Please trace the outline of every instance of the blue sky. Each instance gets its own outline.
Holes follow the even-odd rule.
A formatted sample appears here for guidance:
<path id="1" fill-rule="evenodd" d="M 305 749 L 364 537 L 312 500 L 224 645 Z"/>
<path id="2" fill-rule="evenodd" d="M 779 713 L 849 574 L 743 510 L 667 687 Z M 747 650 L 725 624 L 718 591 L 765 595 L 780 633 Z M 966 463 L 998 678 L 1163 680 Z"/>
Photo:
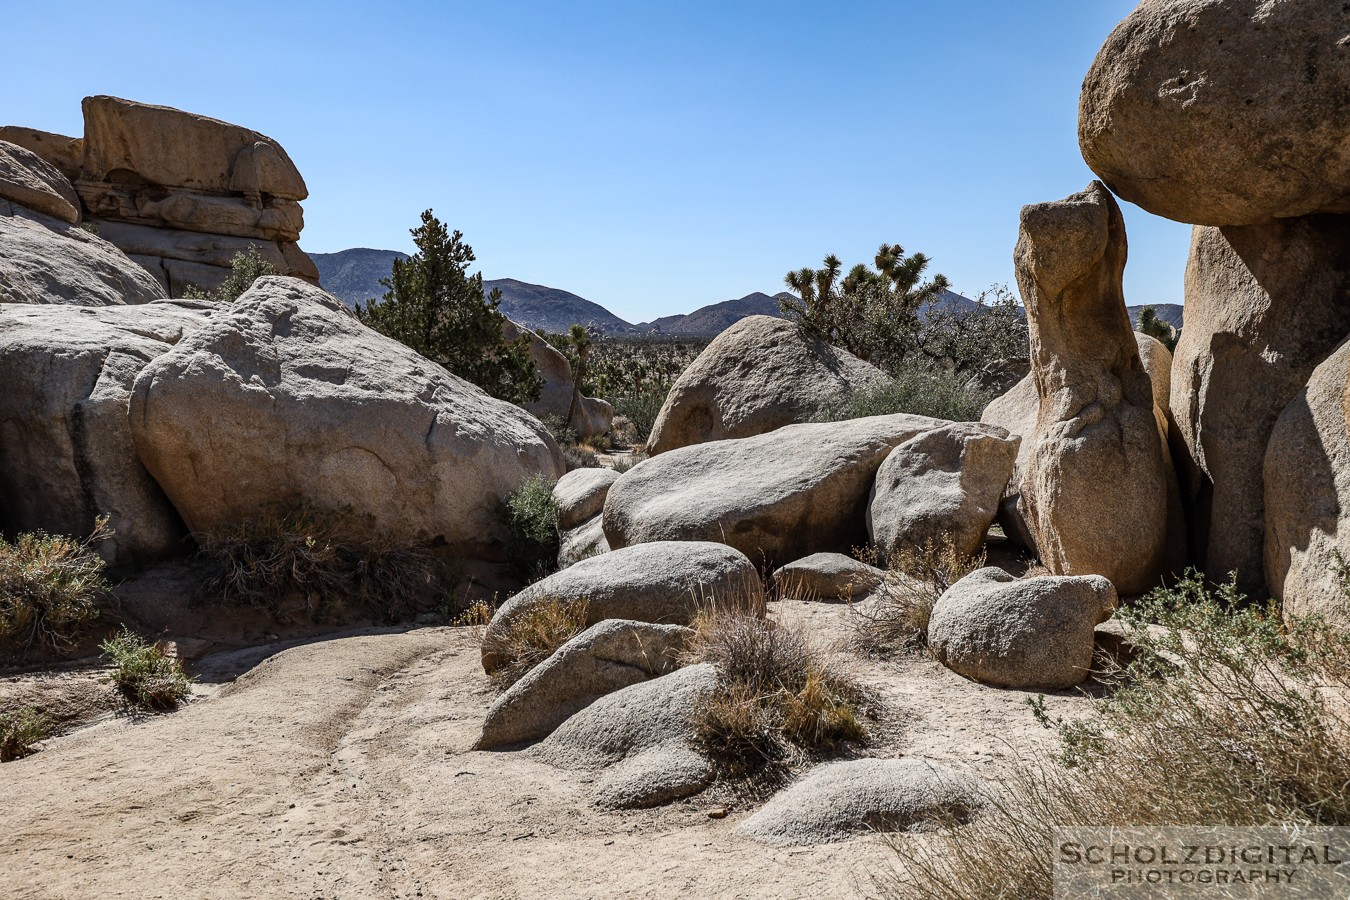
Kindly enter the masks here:
<path id="1" fill-rule="evenodd" d="M 1020 205 L 1065 196 L 1091 180 L 1076 143 L 1076 104 L 1082 77 L 1108 32 L 1135 6 L 1133 0 L 950 0 L 946 2 L 527 2 L 189 3 L 63 3 L 58 25 L 49 6 L 13 3 L 5 11 L 7 70 L 14 74 L 0 95 L 0 122 L 81 134 L 80 97 L 98 92 L 175 106 L 256 128 L 284 144 L 311 188 L 301 246 L 315 253 L 362 246 L 409 249 L 408 230 L 427 206 L 468 237 L 486 274 L 565 287 L 635 322 L 760 290 L 776 292 L 785 272 L 837 252 L 847 264 L 869 259 L 883 240 L 927 253 L 963 294 L 1014 280 L 1011 260 Z M 1128 303 L 1179 302 L 1189 229 L 1125 205 L 1131 257 L 1125 280 Z"/>

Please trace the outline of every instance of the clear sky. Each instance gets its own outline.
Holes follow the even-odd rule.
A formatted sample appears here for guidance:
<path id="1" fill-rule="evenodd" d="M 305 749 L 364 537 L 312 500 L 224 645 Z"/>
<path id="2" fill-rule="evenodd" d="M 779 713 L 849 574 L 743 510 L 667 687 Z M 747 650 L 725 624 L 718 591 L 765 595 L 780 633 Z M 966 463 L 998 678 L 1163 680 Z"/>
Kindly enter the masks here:
<path id="1" fill-rule="evenodd" d="M 409 230 L 427 206 L 466 235 L 487 278 L 510 277 L 571 290 L 635 322 L 782 285 L 783 274 L 837 252 L 847 264 L 868 260 L 883 240 L 926 253 L 962 294 L 1014 280 L 1011 259 L 1021 204 L 1064 197 L 1091 180 L 1076 143 L 1076 104 L 1082 77 L 1109 30 L 1135 6 L 1133 0 L 971 0 L 863 2 L 488 0 L 481 2 L 245 2 L 204 4 L 176 2 L 69 3 L 5 5 L 7 79 L 0 93 L 0 121 L 79 135 L 81 96 L 104 93 L 182 108 L 256 128 L 281 142 L 310 186 L 301 245 L 314 253 L 359 246 L 410 249 Z M 1125 205 L 1130 246 L 1126 302 L 1179 302 L 1189 229 Z"/>

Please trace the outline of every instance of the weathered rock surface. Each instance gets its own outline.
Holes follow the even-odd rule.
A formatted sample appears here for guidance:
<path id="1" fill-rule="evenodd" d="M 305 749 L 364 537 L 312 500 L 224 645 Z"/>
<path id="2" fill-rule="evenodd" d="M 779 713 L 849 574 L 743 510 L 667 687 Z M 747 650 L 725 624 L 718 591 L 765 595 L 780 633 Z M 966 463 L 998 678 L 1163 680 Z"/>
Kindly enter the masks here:
<path id="1" fill-rule="evenodd" d="M 845 550 L 861 544 L 865 533 L 865 507 L 876 470 L 893 448 L 920 433 L 947 424 L 941 420 L 902 414 L 831 423 L 790 425 L 756 437 L 715 441 L 664 452 L 637 465 L 611 487 L 604 509 L 604 529 L 612 548 L 661 540 L 721 541 L 739 550 L 758 563 L 781 564 L 816 552 Z"/>
<path id="2" fill-rule="evenodd" d="M 601 698 L 568 719 L 530 752 L 546 762 L 565 769 L 609 769 L 597 781 L 595 795 L 598 805 L 613 808 L 631 808 L 657 805 L 699 792 L 713 779 L 712 765 L 693 750 L 693 713 L 698 703 L 715 689 L 720 675 L 713 665 L 705 663 L 686 667 L 666 676 L 630 686 Z"/>
<path id="3" fill-rule="evenodd" d="M 165 291 L 140 267 L 111 244 L 77 226 L 0 199 L 0 303 L 47 304 L 67 304 L 83 306 L 102 306 L 145 303 L 166 297 Z"/>
<path id="4" fill-rule="evenodd" d="M 560 534 L 560 547 L 557 562 L 559 569 L 566 568 L 582 560 L 610 552 L 611 549 L 604 533 L 602 516 L 596 515 L 593 519 Z"/>
<path id="5" fill-rule="evenodd" d="M 369 529 L 392 537 L 445 543 L 470 555 L 504 536 L 495 511 L 500 500 L 534 474 L 556 479 L 564 471 L 560 452 L 541 424 L 517 407 L 491 397 L 400 344 L 361 325 L 335 298 L 295 278 L 262 277 L 239 299 L 213 313 L 210 321 L 146 367 L 136 379 L 131 404 L 131 429 L 140 457 L 193 531 L 210 532 L 250 519 L 270 504 L 304 501 L 323 509 L 351 508 Z"/>
<path id="6" fill-rule="evenodd" d="M 870 540 L 883 554 L 892 554 L 906 547 L 936 546 L 946 541 L 964 558 L 977 553 L 995 516 L 1014 468 L 1021 438 L 1011 437 L 1001 428 L 973 423 L 954 423 L 922 433 L 895 448 L 878 469 L 867 508 L 866 521 Z"/>
<path id="7" fill-rule="evenodd" d="M 1350 217 L 1321 216 L 1240 228 L 1195 228 L 1186 273 L 1186 324 L 1174 356 L 1171 411 L 1188 459 L 1179 463 L 1184 493 L 1189 505 L 1195 561 L 1204 571 L 1217 576 L 1236 571 L 1239 587 L 1248 592 L 1263 589 L 1263 548 L 1266 536 L 1263 477 L 1267 448 L 1276 420 L 1307 383 L 1315 368 L 1350 330 Z"/>
<path id="8" fill-rule="evenodd" d="M 609 619 L 627 619 L 654 623 L 688 625 L 702 603 L 712 600 L 762 603 L 762 589 L 756 569 L 744 555 L 724 545 L 700 541 L 647 543 L 583 560 L 524 589 L 498 608 L 487 628 L 484 643 L 486 647 L 494 637 L 504 634 L 513 620 L 534 605 L 547 600 L 588 600 L 588 626 Z M 484 669 L 489 673 L 500 667 L 502 661 L 486 648 L 483 656 Z"/>
<path id="9" fill-rule="evenodd" d="M 929 647 L 937 658 L 954 671 L 979 682 L 1007 688 L 1053 690 L 1071 687 L 1085 679 L 1091 669 L 1095 626 L 1109 618 L 1118 603 L 1115 587 L 1102 576 L 1041 576 L 1019 580 L 998 567 L 986 567 L 967 575 L 946 591 L 933 607 L 928 629 Z"/>
<path id="10" fill-rule="evenodd" d="M 83 158 L 83 143 L 82 139 L 19 126 L 0 126 L 0 140 L 20 146 L 42 158 L 73 183 L 79 177 Z"/>
<path id="11" fill-rule="evenodd" d="M 72 224 L 80 222 L 79 200 L 69 180 L 58 170 L 39 156 L 19 145 L 0 140 L 0 198 L 10 201 Z"/>
<path id="12" fill-rule="evenodd" d="M 1079 137 L 1085 161 L 1116 193 L 1154 213 L 1184 222 L 1214 226 L 1255 224 L 1272 219 L 1320 213 L 1350 213 L 1350 127 L 1345 112 L 1350 83 L 1346 36 L 1350 34 L 1350 12 L 1343 4 L 1321 0 L 1146 0 L 1113 31 L 1087 75 L 1080 100 Z"/>
<path id="13" fill-rule="evenodd" d="M 824 600 L 846 600 L 866 594 L 880 585 L 886 576 L 884 571 L 841 553 L 823 552 L 809 555 L 780 567 L 774 574 L 774 584 L 779 595 Z"/>
<path id="14" fill-rule="evenodd" d="M 1126 238 L 1120 209 L 1105 187 L 1095 181 L 1084 191 L 1062 201 L 1024 206 L 1015 258 L 1019 286 L 1028 312 L 1033 368 L 1040 404 L 1031 455 L 1021 476 L 1022 499 L 1042 562 L 1055 574 L 1102 574 L 1126 593 L 1139 593 L 1157 584 L 1168 558 L 1170 460 L 1159 435 L 1152 394 L 1152 382 L 1142 365 L 1123 296 L 1122 277 L 1126 256 Z"/>
<path id="15" fill-rule="evenodd" d="M 677 658 L 693 631 L 679 625 L 662 625 L 630 620 L 612 619 L 595 624 L 563 645 L 550 657 L 501 694 L 488 709 L 476 749 L 487 749 L 544 738 L 563 722 L 599 698 L 626 687 L 667 674 L 678 668 Z"/>
<path id="16" fill-rule="evenodd" d="M 1280 600 L 1286 617 L 1319 615 L 1344 623 L 1350 622 L 1350 613 L 1340 575 L 1340 558 L 1350 562 L 1350 404 L 1347 379 L 1350 368 L 1350 342 L 1343 342 L 1313 373 L 1307 385 L 1286 407 L 1272 430 L 1264 462 L 1265 518 L 1265 573 L 1272 596 Z"/>
<path id="17" fill-rule="evenodd" d="M 620 473 L 608 468 L 585 468 L 569 472 L 559 479 L 553 490 L 553 496 L 559 507 L 558 527 L 562 530 L 574 529 L 601 514 L 610 486 L 620 477 Z"/>
<path id="18" fill-rule="evenodd" d="M 736 828 L 739 833 L 771 845 L 786 846 L 832 843 L 870 832 L 896 832 L 934 829 L 953 820 L 968 821 L 988 806 L 994 793 L 982 780 L 925 759 L 905 758 L 901 759 L 858 759 L 823 764 L 809 771 L 802 779 L 775 795 L 766 805 Z"/>
<path id="19" fill-rule="evenodd" d="M 574 372 L 567 357 L 534 332 L 507 319 L 502 331 L 508 340 L 514 340 L 524 333 L 529 339 L 528 353 L 544 381 L 539 400 L 526 404 L 527 410 L 542 420 L 554 419 L 560 424 L 568 421 L 570 409 L 570 427 L 580 440 L 604 434 L 610 430 L 613 417 L 613 406 L 604 400 L 576 395 L 574 389 Z"/>
<path id="20" fill-rule="evenodd" d="M 113 535 L 99 550 L 112 563 L 141 563 L 182 551 L 186 531 L 177 513 L 137 457 L 128 420 L 129 397 L 134 379 L 149 362 L 170 350 L 185 334 L 205 322 L 210 306 L 188 301 L 161 301 L 142 305 L 93 308 L 58 305 L 0 305 L 0 431 L 0 527 L 9 532 L 43 530 L 52 534 L 87 535 L 100 515 L 109 515 Z"/>
<path id="21" fill-rule="evenodd" d="M 648 442 L 648 453 L 656 454 L 703 442 L 760 435 L 787 425 L 808 421 L 821 406 L 843 400 L 855 390 L 883 384 L 886 376 L 877 368 L 840 349 L 806 335 L 792 322 L 769 316 L 752 316 L 742 319 L 715 338 L 674 384 L 659 414 Z"/>

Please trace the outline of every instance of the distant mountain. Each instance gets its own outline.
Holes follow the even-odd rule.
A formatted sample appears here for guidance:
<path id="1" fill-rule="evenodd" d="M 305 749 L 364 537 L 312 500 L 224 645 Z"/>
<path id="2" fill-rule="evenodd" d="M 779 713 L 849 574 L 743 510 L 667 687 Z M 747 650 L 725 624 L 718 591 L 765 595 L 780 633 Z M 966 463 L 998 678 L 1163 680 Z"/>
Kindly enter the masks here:
<path id="1" fill-rule="evenodd" d="M 707 305 L 685 315 L 666 316 L 637 326 L 639 331 L 684 336 L 715 336 L 741 319 L 753 315 L 781 316 L 779 300 L 784 294 L 770 296 L 760 292 L 755 292 L 740 298 Z"/>
<path id="2" fill-rule="evenodd" d="M 600 305 L 563 290 L 523 282 L 513 279 L 499 279 L 483 282 L 486 290 L 498 289 L 502 291 L 501 310 L 514 321 L 527 327 L 552 332 L 565 332 L 571 324 L 580 324 L 597 329 L 606 334 L 629 334 L 639 331 L 635 326 L 619 318 Z"/>
<path id="3" fill-rule="evenodd" d="M 1142 304 L 1144 305 L 1128 306 L 1127 308 L 1132 323 L 1137 325 L 1140 312 L 1146 306 L 1153 306 L 1158 318 L 1179 329 L 1183 326 L 1183 319 L 1184 307 L 1179 304 Z"/>
<path id="4" fill-rule="evenodd" d="M 378 284 L 381 279 L 389 277 L 394 259 L 406 259 L 408 255 L 397 251 L 362 248 L 355 248 L 327 254 L 314 253 L 310 255 L 319 270 L 321 286 L 349 306 L 375 298 L 381 298 L 386 290 Z"/>

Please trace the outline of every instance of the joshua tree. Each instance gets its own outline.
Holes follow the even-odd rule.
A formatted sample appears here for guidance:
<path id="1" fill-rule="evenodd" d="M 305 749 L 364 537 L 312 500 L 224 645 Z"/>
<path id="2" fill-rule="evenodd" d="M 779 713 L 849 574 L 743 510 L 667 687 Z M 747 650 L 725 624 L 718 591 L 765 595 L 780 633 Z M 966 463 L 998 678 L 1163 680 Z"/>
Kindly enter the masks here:
<path id="1" fill-rule="evenodd" d="M 1160 318 L 1153 306 L 1144 306 L 1139 315 L 1136 330 L 1157 339 L 1167 347 L 1169 351 L 1174 351 L 1180 335 L 1175 328 Z"/>
<path id="2" fill-rule="evenodd" d="M 571 426 L 574 412 L 581 405 L 581 385 L 584 377 L 591 348 L 591 337 L 586 327 L 579 324 L 572 324 L 568 331 L 568 339 L 576 352 L 577 364 L 574 371 L 573 392 L 571 404 L 565 424 Z"/>

